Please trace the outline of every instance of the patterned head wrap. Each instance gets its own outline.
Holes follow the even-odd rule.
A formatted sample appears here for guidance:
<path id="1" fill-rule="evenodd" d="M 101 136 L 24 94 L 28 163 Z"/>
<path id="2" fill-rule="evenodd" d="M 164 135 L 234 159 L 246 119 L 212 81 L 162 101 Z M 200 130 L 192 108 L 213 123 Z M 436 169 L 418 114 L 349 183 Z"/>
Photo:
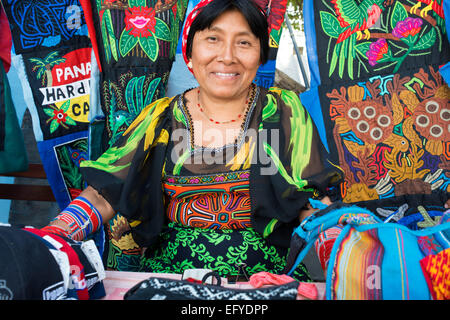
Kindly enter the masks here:
<path id="1" fill-rule="evenodd" d="M 185 61 L 185 62 L 187 66 L 189 61 L 186 50 L 187 50 L 187 41 L 191 25 L 197 16 L 200 12 L 199 8 L 200 9 L 204 7 L 214 0 L 201 0 L 193 9 L 190 13 L 186 19 L 186 20 L 183 32 L 182 41 L 182 49 L 183 57 Z M 188 66 L 188 70 L 189 69 L 192 74 L 193 70 Z"/>
<path id="2" fill-rule="evenodd" d="M 201 0 L 193 9 L 187 17 L 186 20 L 183 32 L 182 39 L 182 49 L 183 57 L 185 61 L 186 65 L 188 65 L 189 60 L 187 56 L 187 41 L 190 29 L 193 22 L 198 15 L 201 11 L 200 9 L 201 9 L 214 0 Z M 260 2 L 262 2 L 267 4 L 267 0 L 262 0 L 264 1 L 259 0 L 259 1 L 255 1 L 255 2 L 260 9 Z M 188 66 L 188 68 L 193 74 L 193 70 Z M 264 14 L 263 10 L 261 8 L 261 12 Z M 281 0 L 286 2 L 288 0 Z M 270 26 L 269 28 L 269 34 L 270 32 Z"/>

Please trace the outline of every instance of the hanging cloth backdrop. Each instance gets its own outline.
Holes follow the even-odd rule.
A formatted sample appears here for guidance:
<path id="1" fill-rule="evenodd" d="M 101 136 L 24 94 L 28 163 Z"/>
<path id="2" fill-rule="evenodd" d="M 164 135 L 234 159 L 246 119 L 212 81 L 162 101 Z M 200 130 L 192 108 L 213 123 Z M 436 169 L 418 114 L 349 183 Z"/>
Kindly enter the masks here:
<path id="1" fill-rule="evenodd" d="M 375 210 L 378 214 L 395 211 L 399 208 L 392 205 L 393 199 L 407 195 L 423 195 L 434 200 L 435 205 L 444 209 L 440 194 L 448 194 L 450 190 L 450 112 L 449 105 L 450 91 L 439 72 L 439 67 L 449 61 L 449 47 L 441 1 L 435 1 L 430 7 L 421 2 L 412 3 L 406 0 L 392 1 L 373 0 L 369 3 L 350 0 L 305 0 L 304 7 L 305 29 L 312 83 L 312 88 L 301 96 L 302 102 L 322 123 L 322 138 L 327 145 L 334 162 L 345 173 L 345 181 L 341 186 L 341 193 L 345 202 L 357 203 Z"/>
<path id="2" fill-rule="evenodd" d="M 254 0 L 268 15 L 269 32 L 269 58 L 266 64 L 260 66 L 257 72 L 255 83 L 262 87 L 269 88 L 273 86 L 275 77 L 276 65 L 276 59 L 280 40 L 282 32 L 282 24 L 284 20 L 287 4 L 287 0 Z"/>
<path id="3" fill-rule="evenodd" d="M 12 53 L 21 83 L 27 106 L 31 114 L 34 132 L 41 159 L 51 187 L 59 206 L 63 208 L 83 189 L 83 183 L 78 164 L 87 157 L 87 136 L 89 107 L 91 46 L 82 8 L 78 0 L 50 0 L 42 1 L 2 0 L 12 33 L 13 45 Z"/>

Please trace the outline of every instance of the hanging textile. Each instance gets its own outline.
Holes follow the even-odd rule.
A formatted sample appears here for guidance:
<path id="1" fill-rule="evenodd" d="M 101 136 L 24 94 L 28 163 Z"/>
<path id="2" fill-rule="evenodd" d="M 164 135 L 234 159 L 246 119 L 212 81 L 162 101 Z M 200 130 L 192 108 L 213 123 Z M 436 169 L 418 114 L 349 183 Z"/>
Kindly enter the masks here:
<path id="1" fill-rule="evenodd" d="M 88 124 L 87 118 L 89 111 L 91 45 L 81 5 L 78 0 L 25 1 L 11 0 L 2 1 L 11 28 L 13 43 L 12 55 L 26 100 L 32 119 L 34 132 L 40 156 L 50 184 L 58 204 L 63 209 L 82 189 L 82 178 L 79 172 L 79 162 L 85 158 Z"/>
<path id="2" fill-rule="evenodd" d="M 95 55 L 95 62 L 98 68 L 94 72 L 95 79 L 91 79 L 98 87 L 98 91 L 91 93 L 99 105 L 91 107 L 89 145 L 90 156 L 94 159 L 109 147 L 127 128 L 144 107 L 155 100 L 165 96 L 169 76 L 175 56 L 182 25 L 189 0 L 178 0 L 96 1 L 81 0 Z M 106 266 L 111 269 L 117 269 L 119 265 L 127 264 L 140 254 L 140 249 L 129 236 L 129 227 L 127 222 L 121 223 L 123 217 L 118 212 L 116 217 L 110 221 L 106 228 L 108 240 L 105 244 Z M 117 240 L 115 234 L 119 234 Z"/>
<path id="3" fill-rule="evenodd" d="M 255 83 L 262 87 L 269 88 L 274 85 L 276 66 L 276 59 L 280 40 L 282 32 L 282 24 L 284 20 L 287 4 L 287 0 L 278 0 L 274 1 L 264 0 L 256 0 L 255 2 L 267 13 L 268 17 L 269 31 L 269 59 L 265 64 L 260 66 L 257 72 Z"/>
<path id="4" fill-rule="evenodd" d="M 11 92 L 9 82 L 2 63 L 0 63 L 0 139 L 2 142 L 0 152 L 0 173 L 4 173 L 20 171 L 26 171 L 28 168 L 28 158 L 20 125 L 19 124 L 11 96 Z"/>
<path id="5" fill-rule="evenodd" d="M 100 72 L 99 77 L 100 99 L 101 111 L 105 118 L 105 130 L 103 140 L 99 142 L 104 150 L 118 138 L 144 107 L 153 101 L 164 96 L 168 78 L 175 55 L 178 40 L 188 0 L 170 1 L 101 1 L 82 2 L 86 12 L 90 11 L 88 22 L 95 34 L 91 34 L 91 38 L 96 40 L 94 48 Z M 136 19 L 139 15 L 146 22 L 140 25 Z"/>
<path id="6" fill-rule="evenodd" d="M 336 1 L 308 0 L 304 3 L 305 28 L 312 89 L 301 95 L 302 101 L 309 110 L 315 110 L 322 139 L 329 149 L 332 160 L 344 172 L 345 181 L 341 186 L 341 195 L 346 203 L 361 203 L 377 211 L 387 207 L 393 212 L 398 209 L 391 205 L 394 198 L 410 194 L 422 195 L 435 200 L 435 205 L 443 207 L 439 194 L 450 192 L 450 111 L 449 106 L 450 90 L 438 71 L 440 66 L 448 61 L 450 54 L 441 1 L 429 6 L 420 2 L 413 4 L 405 0 L 391 1 L 372 0 L 368 5 L 354 1 Z"/>
<path id="7" fill-rule="evenodd" d="M 0 31 L 2 35 L 0 39 L 0 64 L 1 62 L 6 73 L 7 73 L 10 67 L 11 61 L 11 49 L 12 43 L 11 34 L 8 21 L 5 13 L 3 8 L 0 2 Z M 6 110 L 5 105 L 0 106 L 0 151 L 4 151 L 5 137 L 5 122 Z M 4 92 L 2 92 L 2 96 L 1 101 L 4 101 Z"/>

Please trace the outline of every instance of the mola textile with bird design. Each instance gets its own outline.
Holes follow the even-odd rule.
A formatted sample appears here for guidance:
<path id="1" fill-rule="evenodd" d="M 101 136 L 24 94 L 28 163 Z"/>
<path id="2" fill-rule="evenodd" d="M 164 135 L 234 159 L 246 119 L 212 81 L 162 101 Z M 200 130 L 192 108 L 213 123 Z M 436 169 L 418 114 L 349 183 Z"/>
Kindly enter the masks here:
<path id="1" fill-rule="evenodd" d="M 344 172 L 345 181 L 341 186 L 341 194 L 345 203 L 362 203 L 374 210 L 389 207 L 392 213 L 398 209 L 391 205 L 393 198 L 419 194 L 436 200 L 435 205 L 443 210 L 443 201 L 450 190 L 450 90 L 438 69 L 449 60 L 450 52 L 441 0 L 385 0 L 309 0 L 304 3 L 305 16 L 314 17 L 314 21 L 306 19 L 305 25 L 312 89 L 300 97 L 308 110 L 314 110 L 317 121 L 322 129 L 322 138 L 329 150 L 333 163 Z"/>

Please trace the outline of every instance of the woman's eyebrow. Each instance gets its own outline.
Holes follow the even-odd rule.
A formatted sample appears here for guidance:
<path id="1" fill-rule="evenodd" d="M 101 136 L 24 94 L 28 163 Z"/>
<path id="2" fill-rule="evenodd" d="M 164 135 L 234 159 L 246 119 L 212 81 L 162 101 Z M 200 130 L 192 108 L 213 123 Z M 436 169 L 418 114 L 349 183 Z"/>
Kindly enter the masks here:
<path id="1" fill-rule="evenodd" d="M 217 26 L 213 26 L 207 29 L 207 30 L 211 31 L 215 31 L 224 33 L 227 31 Z M 251 32 L 246 30 L 237 33 L 238 36 L 245 36 L 245 35 L 249 36 L 253 36 L 255 35 Z"/>

